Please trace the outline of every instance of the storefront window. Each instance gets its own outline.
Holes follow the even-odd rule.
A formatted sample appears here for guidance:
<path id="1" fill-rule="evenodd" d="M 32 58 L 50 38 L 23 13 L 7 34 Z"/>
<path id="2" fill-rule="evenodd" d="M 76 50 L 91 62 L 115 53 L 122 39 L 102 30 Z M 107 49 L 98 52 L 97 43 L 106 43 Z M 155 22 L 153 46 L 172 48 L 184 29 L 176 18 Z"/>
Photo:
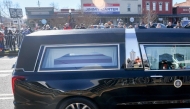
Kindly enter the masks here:
<path id="1" fill-rule="evenodd" d="M 186 69 L 190 70 L 190 45 L 141 45 L 141 49 L 145 70 L 175 70 Z"/>

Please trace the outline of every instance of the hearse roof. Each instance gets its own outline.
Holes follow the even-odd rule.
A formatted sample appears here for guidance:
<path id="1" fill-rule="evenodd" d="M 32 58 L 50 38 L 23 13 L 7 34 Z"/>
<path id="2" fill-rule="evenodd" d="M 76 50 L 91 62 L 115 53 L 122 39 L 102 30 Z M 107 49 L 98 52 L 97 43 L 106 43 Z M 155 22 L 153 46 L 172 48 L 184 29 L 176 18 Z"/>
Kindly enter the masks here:
<path id="1" fill-rule="evenodd" d="M 38 31 L 24 37 L 22 44 L 21 50 L 20 50 L 17 63 L 16 68 L 22 68 L 26 71 L 34 71 L 34 69 L 39 50 L 42 44 L 43 45 L 49 45 L 62 44 L 66 45 L 71 44 L 69 45 L 76 44 L 82 44 L 97 43 L 101 44 L 112 43 L 116 44 L 121 43 L 125 44 L 125 29 L 79 29 L 75 30 L 56 30 Z M 187 29 L 135 29 L 136 36 L 139 43 L 190 43 L 190 31 Z"/>

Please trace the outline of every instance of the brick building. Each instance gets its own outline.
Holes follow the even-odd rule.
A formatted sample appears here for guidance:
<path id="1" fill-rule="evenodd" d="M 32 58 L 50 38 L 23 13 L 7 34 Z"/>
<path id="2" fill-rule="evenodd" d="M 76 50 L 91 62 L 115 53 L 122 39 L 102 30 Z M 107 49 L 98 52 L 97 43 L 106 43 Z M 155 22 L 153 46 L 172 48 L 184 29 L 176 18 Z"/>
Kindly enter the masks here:
<path id="1" fill-rule="evenodd" d="M 147 11 L 149 10 L 154 11 L 157 13 L 158 17 L 158 19 L 154 22 L 158 22 L 166 24 L 168 21 L 172 21 L 172 19 L 173 9 L 172 11 L 173 0 L 142 0 L 142 6 L 143 14 Z"/>
<path id="2" fill-rule="evenodd" d="M 190 0 L 186 0 L 185 2 L 180 3 L 176 3 L 173 8 L 173 15 L 175 15 L 174 19 L 175 21 L 182 20 L 190 20 Z"/>

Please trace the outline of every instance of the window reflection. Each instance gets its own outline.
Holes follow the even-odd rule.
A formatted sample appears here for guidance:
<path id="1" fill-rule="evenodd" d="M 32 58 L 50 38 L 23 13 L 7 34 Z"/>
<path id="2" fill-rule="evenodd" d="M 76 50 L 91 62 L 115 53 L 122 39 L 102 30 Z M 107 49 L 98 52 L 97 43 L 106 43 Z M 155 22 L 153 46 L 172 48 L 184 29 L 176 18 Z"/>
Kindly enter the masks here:
<path id="1" fill-rule="evenodd" d="M 126 58 L 126 68 L 140 68 L 144 67 L 142 66 L 142 62 L 140 54 L 139 47 L 135 31 L 134 29 L 126 29 L 125 38 Z"/>
<path id="2" fill-rule="evenodd" d="M 141 51 L 142 53 L 144 66 L 146 70 L 168 70 L 185 69 L 190 69 L 190 45 L 141 45 Z"/>

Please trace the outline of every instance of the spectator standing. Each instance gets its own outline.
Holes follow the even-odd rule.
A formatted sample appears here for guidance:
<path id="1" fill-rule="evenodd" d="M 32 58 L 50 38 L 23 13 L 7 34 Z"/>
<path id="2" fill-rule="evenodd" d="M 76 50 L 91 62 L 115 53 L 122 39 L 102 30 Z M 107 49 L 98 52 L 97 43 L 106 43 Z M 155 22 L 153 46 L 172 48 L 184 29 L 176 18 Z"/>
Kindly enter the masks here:
<path id="1" fill-rule="evenodd" d="M 135 28 L 138 28 L 140 26 L 137 24 L 136 23 Z"/>
<path id="2" fill-rule="evenodd" d="M 78 24 L 77 26 L 76 24 L 75 29 L 79 29 Z"/>
<path id="3" fill-rule="evenodd" d="M 156 28 L 151 21 L 149 24 L 149 28 Z"/>
<path id="4" fill-rule="evenodd" d="M 179 20 L 174 28 L 182 28 L 181 23 Z"/>
<path id="5" fill-rule="evenodd" d="M 161 24 L 159 22 L 156 27 L 157 28 L 161 28 Z"/>
<path id="6" fill-rule="evenodd" d="M 4 29 L 4 35 L 7 35 L 8 33 L 8 28 L 6 26 Z"/>
<path id="7" fill-rule="evenodd" d="M 122 23 L 120 21 L 118 24 L 118 28 L 123 28 Z"/>
<path id="8" fill-rule="evenodd" d="M 174 28 L 171 23 L 172 22 L 168 22 L 168 25 L 165 27 L 170 28 Z"/>
<path id="9" fill-rule="evenodd" d="M 110 28 L 108 24 L 109 23 L 105 23 L 104 25 L 106 30 L 106 28 Z"/>
<path id="10" fill-rule="evenodd" d="M 15 36 L 13 34 L 12 30 L 8 30 L 8 46 L 10 47 L 9 50 L 10 48 L 12 52 L 13 50 L 14 48 L 14 51 L 16 51 L 15 42 Z"/>
<path id="11" fill-rule="evenodd" d="M 84 24 L 81 24 L 80 27 L 80 29 L 86 29 Z"/>
<path id="12" fill-rule="evenodd" d="M 4 35 L 1 31 L 0 34 L 0 51 L 4 51 Z"/>
<path id="13" fill-rule="evenodd" d="M 4 35 L 6 42 L 5 40 L 6 47 L 7 49 L 8 45 L 8 28 L 6 26 L 4 29 L 4 33 L 5 37 Z"/>
<path id="14" fill-rule="evenodd" d="M 115 25 L 111 24 L 110 28 L 114 28 L 114 26 Z"/>
<path id="15" fill-rule="evenodd" d="M 127 28 L 126 23 L 125 25 L 124 23 L 123 28 Z"/>
<path id="16" fill-rule="evenodd" d="M 53 30 L 58 30 L 58 28 L 57 27 L 53 27 Z"/>
<path id="17" fill-rule="evenodd" d="M 150 28 L 148 23 L 147 25 L 146 23 L 145 28 Z"/>
<path id="18" fill-rule="evenodd" d="M 66 23 L 64 27 L 64 30 L 68 30 L 72 28 L 70 26 L 69 23 Z"/>
<path id="19" fill-rule="evenodd" d="M 132 24 L 131 26 L 130 24 L 128 28 L 133 28 Z"/>
<path id="20" fill-rule="evenodd" d="M 51 29 L 49 25 L 46 25 L 46 30 L 51 30 Z"/>

